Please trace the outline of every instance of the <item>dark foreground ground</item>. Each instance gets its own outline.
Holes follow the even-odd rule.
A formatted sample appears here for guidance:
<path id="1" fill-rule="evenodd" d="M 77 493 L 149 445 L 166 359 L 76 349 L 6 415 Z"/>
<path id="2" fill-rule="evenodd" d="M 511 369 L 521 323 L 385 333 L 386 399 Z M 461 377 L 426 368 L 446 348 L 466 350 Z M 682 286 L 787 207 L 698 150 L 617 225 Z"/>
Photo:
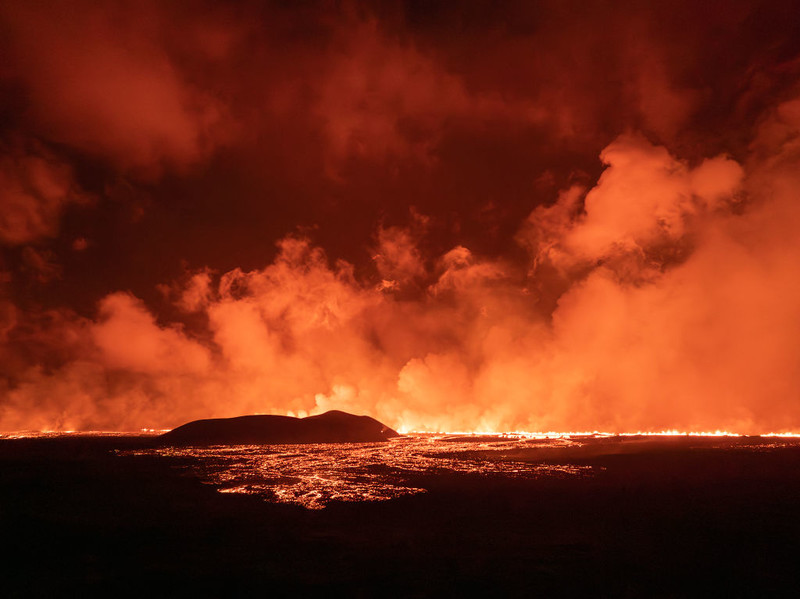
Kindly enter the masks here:
<path id="1" fill-rule="evenodd" d="M 590 479 L 507 480 L 495 477 L 450 474 L 416 480 L 430 492 L 381 503 L 337 505 L 318 511 L 266 503 L 252 497 L 222 494 L 171 468 L 167 460 L 154 457 L 117 457 L 109 450 L 138 443 L 135 439 L 0 440 L 0 532 L 6 556 L 1 566 L 0 597 L 167 596 L 221 597 L 230 596 L 489 596 L 754 597 L 797 596 L 800 586 L 800 448 L 793 442 L 762 451 L 733 447 L 723 450 L 660 442 L 618 443 L 623 449 L 556 457 L 605 468 Z"/>

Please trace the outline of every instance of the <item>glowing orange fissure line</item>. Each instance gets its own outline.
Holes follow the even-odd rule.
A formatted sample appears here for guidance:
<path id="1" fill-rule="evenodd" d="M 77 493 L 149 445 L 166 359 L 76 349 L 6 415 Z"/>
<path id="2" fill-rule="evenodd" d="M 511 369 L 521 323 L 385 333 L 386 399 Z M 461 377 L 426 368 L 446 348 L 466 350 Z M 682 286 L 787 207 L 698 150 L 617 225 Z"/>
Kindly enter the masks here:
<path id="1" fill-rule="evenodd" d="M 5 432 L 0 432 L 0 439 L 10 439 L 55 436 L 82 436 L 80 435 L 104 436 L 153 435 L 153 436 L 168 432 L 171 429 L 158 429 L 145 428 L 133 431 L 103 431 L 87 430 L 83 431 L 79 430 L 56 430 L 52 429 L 42 430 L 9 431 Z"/>
<path id="2" fill-rule="evenodd" d="M 654 431 L 620 432 L 594 431 L 571 431 L 567 432 L 553 431 L 540 432 L 524 431 L 441 431 L 401 430 L 397 431 L 404 435 L 449 436 L 489 436 L 513 439 L 520 438 L 543 439 L 581 437 L 635 437 L 639 436 L 656 437 L 744 437 L 781 438 L 800 438 L 800 432 L 737 433 L 728 431 L 703 431 L 697 432 L 672 430 Z M 154 429 L 146 428 L 135 431 L 87 431 L 63 430 L 23 431 L 0 433 L 0 438 L 10 439 L 54 435 L 108 435 L 113 436 L 136 435 L 156 435 L 170 431 L 170 429 Z"/>
<path id="3" fill-rule="evenodd" d="M 763 437 L 800 438 L 800 432 L 775 432 L 751 434 L 717 430 L 696 432 L 672 430 L 662 431 L 611 432 L 603 431 L 572 431 L 568 432 L 550 431 L 545 432 L 515 431 L 496 432 L 491 431 L 397 431 L 404 434 L 439 435 L 478 436 L 489 436 L 515 438 L 534 438 L 539 439 L 581 437 L 608 437 L 667 436 L 716 437 L 742 437 L 746 436 Z"/>

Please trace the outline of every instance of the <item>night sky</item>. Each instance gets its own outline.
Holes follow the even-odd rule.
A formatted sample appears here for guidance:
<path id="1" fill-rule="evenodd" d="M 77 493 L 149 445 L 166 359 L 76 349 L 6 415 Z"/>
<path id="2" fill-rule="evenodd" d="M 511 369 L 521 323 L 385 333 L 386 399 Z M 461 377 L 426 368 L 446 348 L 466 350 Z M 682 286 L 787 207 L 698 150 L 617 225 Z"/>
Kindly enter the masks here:
<path id="1" fill-rule="evenodd" d="M 792 1 L 658 2 L 183 2 L 11 1 L 0 8 L 0 430 L 167 428 L 193 418 L 258 413 L 305 415 L 333 408 L 371 415 L 400 430 L 800 430 L 800 12 Z"/>

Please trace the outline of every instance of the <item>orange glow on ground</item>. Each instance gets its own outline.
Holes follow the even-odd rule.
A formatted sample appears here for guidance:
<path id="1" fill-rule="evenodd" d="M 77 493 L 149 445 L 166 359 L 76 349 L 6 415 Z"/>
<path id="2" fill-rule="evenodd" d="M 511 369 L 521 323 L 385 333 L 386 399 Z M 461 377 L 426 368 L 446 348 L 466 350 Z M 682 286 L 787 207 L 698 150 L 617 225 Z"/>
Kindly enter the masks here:
<path id="1" fill-rule="evenodd" d="M 124 455 L 156 456 L 173 461 L 176 468 L 190 472 L 223 493 L 255 495 L 269 502 L 299 505 L 309 509 L 322 509 L 335 501 L 358 502 L 386 501 L 399 497 L 427 492 L 419 477 L 463 475 L 509 479 L 536 479 L 561 478 L 590 479 L 602 474 L 607 466 L 592 460 L 606 455 L 646 453 L 654 448 L 692 451 L 701 448 L 722 451 L 772 451 L 796 446 L 800 433 L 773 433 L 768 437 L 781 436 L 780 441 L 719 431 L 696 434 L 665 431 L 620 434 L 587 432 L 434 433 L 412 433 L 383 442 L 365 443 L 188 446 L 147 448 L 120 452 Z"/>
<path id="2" fill-rule="evenodd" d="M 333 410 L 369 415 L 395 429 L 548 436 L 795 434 L 800 428 L 800 287 L 797 274 L 800 257 L 800 47 L 790 1 L 733 0 L 731 10 L 710 12 L 699 3 L 612 3 L 566 9 L 557 2 L 496 2 L 476 12 L 460 3 L 398 3 L 394 9 L 341 9 L 337 3 L 248 3 L 233 11 L 214 1 L 199 12 L 167 2 L 0 2 L 2 43 L 0 161 L 0 431 L 141 431 L 147 435 L 194 420 L 263 413 L 311 415 Z"/>
<path id="3" fill-rule="evenodd" d="M 697 437 L 771 437 L 800 438 L 800 433 L 794 432 L 776 432 L 752 434 L 718 430 L 712 431 L 681 431 L 675 430 L 623 432 L 587 431 L 558 432 L 554 431 L 542 432 L 520 431 L 510 431 L 504 432 L 486 431 L 408 431 L 398 430 L 403 434 L 475 436 L 493 436 L 505 438 L 553 439 L 579 437 L 627 437 L 644 436 L 661 437 L 668 436 Z"/>
<path id="4" fill-rule="evenodd" d="M 619 432 L 597 431 L 548 431 L 544 432 L 530 431 L 441 431 L 407 430 L 398 429 L 398 432 L 403 435 L 437 436 L 494 437 L 502 439 L 565 439 L 587 437 L 601 438 L 622 437 L 733 437 L 800 438 L 800 432 L 740 433 L 720 430 L 710 431 L 681 431 L 675 430 L 653 431 Z M 137 431 L 88 431 L 62 430 L 20 431 L 0 433 L 0 439 L 38 438 L 68 436 L 156 436 L 167 432 L 171 429 L 144 428 Z"/>

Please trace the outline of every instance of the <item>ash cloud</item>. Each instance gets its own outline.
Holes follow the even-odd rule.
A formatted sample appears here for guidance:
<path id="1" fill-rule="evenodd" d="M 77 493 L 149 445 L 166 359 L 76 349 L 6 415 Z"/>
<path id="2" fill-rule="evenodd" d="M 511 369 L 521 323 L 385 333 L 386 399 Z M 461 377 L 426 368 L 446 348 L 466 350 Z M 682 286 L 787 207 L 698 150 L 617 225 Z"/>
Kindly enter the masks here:
<path id="1" fill-rule="evenodd" d="M 396 428 L 439 430 L 797 430 L 800 426 L 798 262 L 800 105 L 796 85 L 800 56 L 791 4 L 726 3 L 724 12 L 687 4 L 502 3 L 476 7 L 448 3 L 293 7 L 278 3 L 198 4 L 197 11 L 154 3 L 48 3 L 4 5 L 0 12 L 7 63 L 0 70 L 0 245 L 0 430 L 166 428 L 194 418 L 255 413 L 310 414 L 333 408 L 370 414 Z"/>

